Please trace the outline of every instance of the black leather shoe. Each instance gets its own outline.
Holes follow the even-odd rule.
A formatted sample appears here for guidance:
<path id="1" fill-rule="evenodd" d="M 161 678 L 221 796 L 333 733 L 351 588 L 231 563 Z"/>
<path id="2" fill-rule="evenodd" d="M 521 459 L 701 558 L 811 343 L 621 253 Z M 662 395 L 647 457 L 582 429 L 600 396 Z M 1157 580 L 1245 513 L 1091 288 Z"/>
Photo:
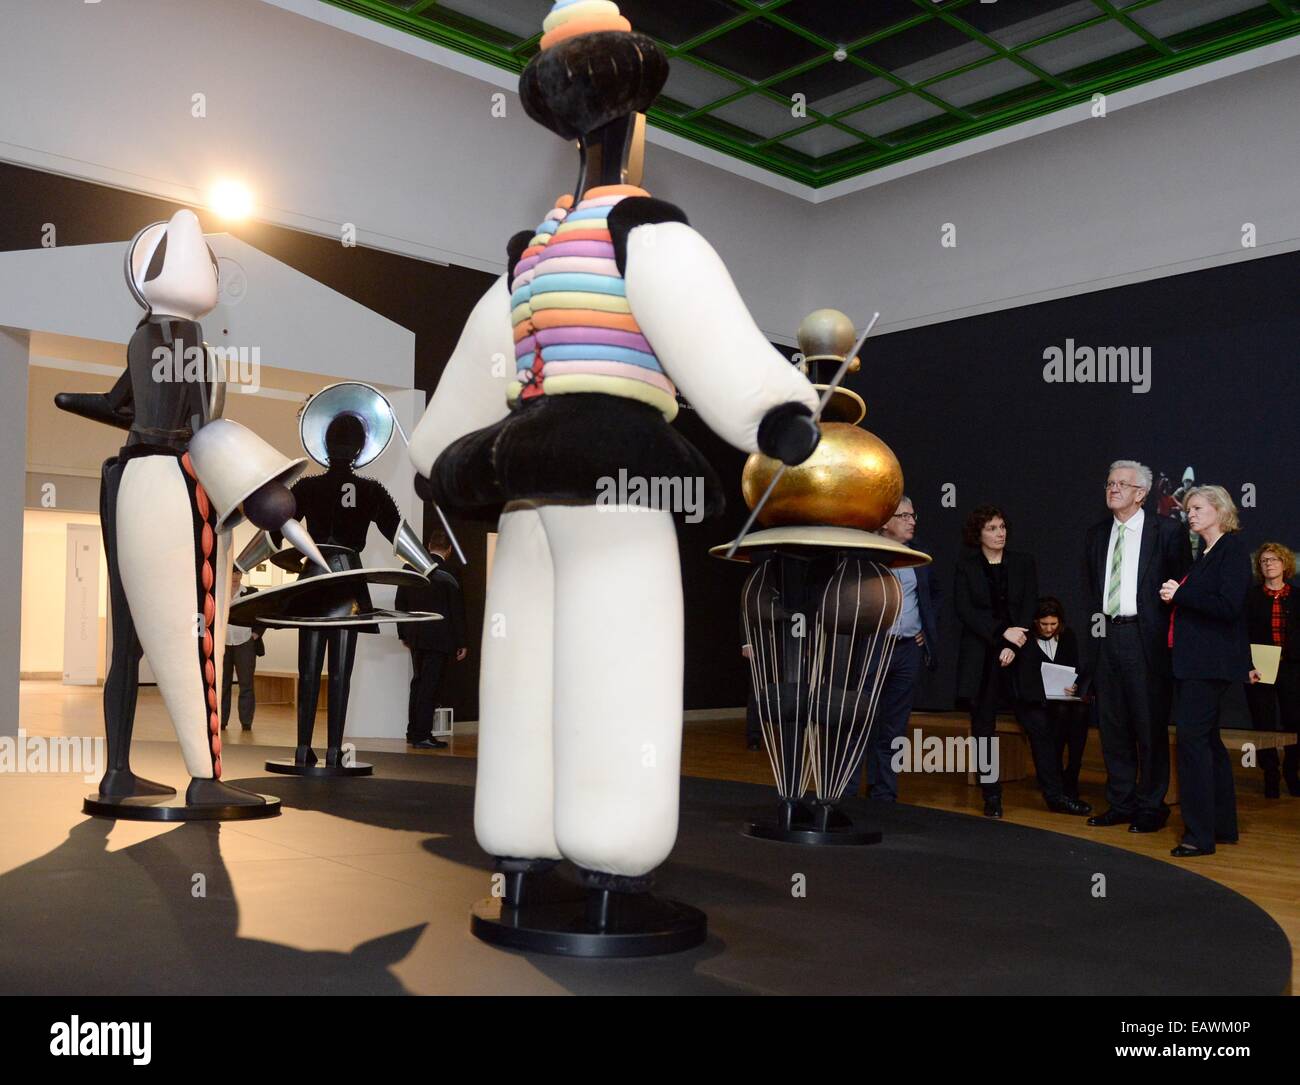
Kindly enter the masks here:
<path id="1" fill-rule="evenodd" d="M 1002 804 L 1000 798 L 990 798 L 984 800 L 984 816 L 989 818 L 1000 819 L 1003 815 Z"/>
<path id="2" fill-rule="evenodd" d="M 241 724 L 241 730 L 244 732 L 252 732 L 252 725 L 250 724 L 245 725 Z"/>
<path id="3" fill-rule="evenodd" d="M 1170 853 L 1172 857 L 1183 858 L 1196 857 L 1213 854 L 1213 851 L 1204 851 L 1194 846 L 1183 843 L 1172 849 Z"/>
<path id="4" fill-rule="evenodd" d="M 448 743 L 442 740 L 430 737 L 417 742 L 407 742 L 413 749 L 444 749 L 448 747 Z"/>
<path id="5" fill-rule="evenodd" d="M 1087 824 L 1094 827 L 1107 827 L 1131 821 L 1131 815 L 1125 814 L 1110 808 L 1101 814 L 1088 817 Z"/>
<path id="6" fill-rule="evenodd" d="M 1090 814 L 1092 810 L 1091 805 L 1084 801 L 1067 797 L 1047 802 L 1048 807 L 1052 812 L 1080 816 Z"/>
<path id="7" fill-rule="evenodd" d="M 1129 832 L 1140 833 L 1150 833 L 1159 831 L 1165 827 L 1168 819 L 1168 815 L 1141 813 L 1134 817 L 1129 827 Z"/>
<path id="8" fill-rule="evenodd" d="M 1234 836 L 1230 838 L 1222 836 L 1216 835 L 1215 840 L 1217 844 L 1237 845 L 1239 838 Z"/>
<path id="9" fill-rule="evenodd" d="M 220 726 L 220 728 L 222 731 L 226 730 L 228 725 L 228 721 L 223 721 Z"/>

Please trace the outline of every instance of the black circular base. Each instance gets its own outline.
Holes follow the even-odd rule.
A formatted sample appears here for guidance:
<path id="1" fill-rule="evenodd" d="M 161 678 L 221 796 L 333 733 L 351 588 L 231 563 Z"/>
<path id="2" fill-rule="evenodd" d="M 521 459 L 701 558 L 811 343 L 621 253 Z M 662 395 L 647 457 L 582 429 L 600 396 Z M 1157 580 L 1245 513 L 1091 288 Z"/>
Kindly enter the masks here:
<path id="1" fill-rule="evenodd" d="M 86 797 L 83 803 L 83 812 L 93 816 L 122 820 L 163 822 L 252 820 L 277 816 L 281 813 L 279 797 L 261 794 L 264 803 L 255 805 L 228 804 L 224 805 L 210 804 L 187 805 L 183 797 L 164 797 L 150 796 L 121 798 L 103 797 L 97 793 Z"/>
<path id="2" fill-rule="evenodd" d="M 297 763 L 292 759 L 268 760 L 265 764 L 265 769 L 270 772 L 285 775 L 309 777 L 359 777 L 372 775 L 374 766 L 370 763 L 356 762 L 349 766 L 330 766 L 321 761 L 310 765 Z"/>
<path id="3" fill-rule="evenodd" d="M 471 931 L 479 940 L 502 947 L 552 955 L 591 958 L 642 957 L 680 952 L 702 944 L 707 934 L 707 915 L 695 908 L 675 901 L 656 898 L 648 894 L 617 894 L 612 906 L 610 918 L 604 929 L 598 929 L 588 918 L 587 897 L 527 904 L 517 908 L 504 907 L 502 898 L 485 898 L 471 909 Z"/>
<path id="4" fill-rule="evenodd" d="M 880 843 L 883 838 L 881 832 L 849 828 L 820 831 L 810 828 L 784 828 L 776 820 L 768 822 L 750 822 L 743 831 L 745 835 L 759 839 L 796 844 L 822 846 L 866 846 Z"/>

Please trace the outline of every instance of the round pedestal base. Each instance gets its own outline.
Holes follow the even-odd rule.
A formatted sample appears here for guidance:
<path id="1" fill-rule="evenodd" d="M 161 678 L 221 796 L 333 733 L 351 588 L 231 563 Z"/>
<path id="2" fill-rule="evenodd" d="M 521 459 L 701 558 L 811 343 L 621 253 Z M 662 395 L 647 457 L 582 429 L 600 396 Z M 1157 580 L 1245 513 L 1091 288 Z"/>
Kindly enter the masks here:
<path id="1" fill-rule="evenodd" d="M 267 760 L 265 764 L 266 771 L 278 774 L 307 777 L 352 777 L 369 776 L 373 774 L 373 765 L 369 763 L 356 762 L 349 766 L 330 766 L 321 761 L 311 765 L 300 764 L 291 759 Z"/>
<path id="2" fill-rule="evenodd" d="M 749 823 L 744 830 L 744 834 L 755 838 L 787 843 L 821 846 L 864 846 L 880 843 L 883 837 L 879 831 L 860 830 L 848 815 L 839 809 L 837 803 L 816 802 L 810 805 L 796 800 L 781 800 L 777 805 L 776 816 L 770 821 L 757 821 Z"/>
<path id="3" fill-rule="evenodd" d="M 810 828 L 783 828 L 775 820 L 768 822 L 751 822 L 743 829 L 744 834 L 755 838 L 786 843 L 823 846 L 834 845 L 863 846 L 881 843 L 882 837 L 881 832 L 852 829 L 836 829 L 821 831 Z"/>
<path id="4" fill-rule="evenodd" d="M 694 907 L 644 894 L 619 894 L 592 891 L 565 900 L 538 900 L 515 907 L 506 906 L 502 898 L 485 898 L 471 909 L 471 932 L 480 940 L 501 947 L 551 955 L 592 958 L 640 957 L 680 952 L 702 944 L 707 934 L 707 916 Z"/>
<path id="5" fill-rule="evenodd" d="M 97 793 L 86 797 L 83 804 L 83 812 L 92 816 L 123 820 L 163 822 L 252 820 L 278 816 L 281 811 L 279 798 L 269 795 L 258 795 L 265 801 L 261 804 L 253 805 L 232 804 L 226 805 L 211 804 L 187 805 L 182 796 L 161 797 L 153 796 L 118 798 L 104 797 Z"/>

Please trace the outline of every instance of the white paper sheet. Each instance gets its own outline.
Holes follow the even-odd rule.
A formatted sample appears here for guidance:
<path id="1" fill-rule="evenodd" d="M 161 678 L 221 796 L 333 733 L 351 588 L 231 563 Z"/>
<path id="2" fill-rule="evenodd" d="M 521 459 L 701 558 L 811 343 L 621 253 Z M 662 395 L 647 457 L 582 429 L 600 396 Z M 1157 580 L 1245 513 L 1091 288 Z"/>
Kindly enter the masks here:
<path id="1" fill-rule="evenodd" d="M 1041 668 L 1045 697 L 1050 700 L 1073 700 L 1078 698 L 1070 696 L 1065 693 L 1066 688 L 1077 684 L 1077 673 L 1074 668 L 1043 661 Z"/>

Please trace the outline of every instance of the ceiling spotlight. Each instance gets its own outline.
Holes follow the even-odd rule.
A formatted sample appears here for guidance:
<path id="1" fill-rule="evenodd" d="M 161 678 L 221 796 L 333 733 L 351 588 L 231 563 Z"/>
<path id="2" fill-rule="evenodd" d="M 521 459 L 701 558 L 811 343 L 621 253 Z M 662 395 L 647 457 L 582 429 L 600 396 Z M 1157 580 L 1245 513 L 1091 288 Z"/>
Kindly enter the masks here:
<path id="1" fill-rule="evenodd" d="M 213 185 L 209 192 L 208 207 L 220 217 L 229 220 L 243 220 L 251 214 L 254 205 L 252 195 L 248 188 L 240 182 L 231 180 L 220 180 Z"/>
<path id="2" fill-rule="evenodd" d="M 837 46 L 833 54 L 834 61 L 841 62 L 846 60 L 848 56 L 848 53 L 845 47 L 841 45 L 842 46 Z"/>

